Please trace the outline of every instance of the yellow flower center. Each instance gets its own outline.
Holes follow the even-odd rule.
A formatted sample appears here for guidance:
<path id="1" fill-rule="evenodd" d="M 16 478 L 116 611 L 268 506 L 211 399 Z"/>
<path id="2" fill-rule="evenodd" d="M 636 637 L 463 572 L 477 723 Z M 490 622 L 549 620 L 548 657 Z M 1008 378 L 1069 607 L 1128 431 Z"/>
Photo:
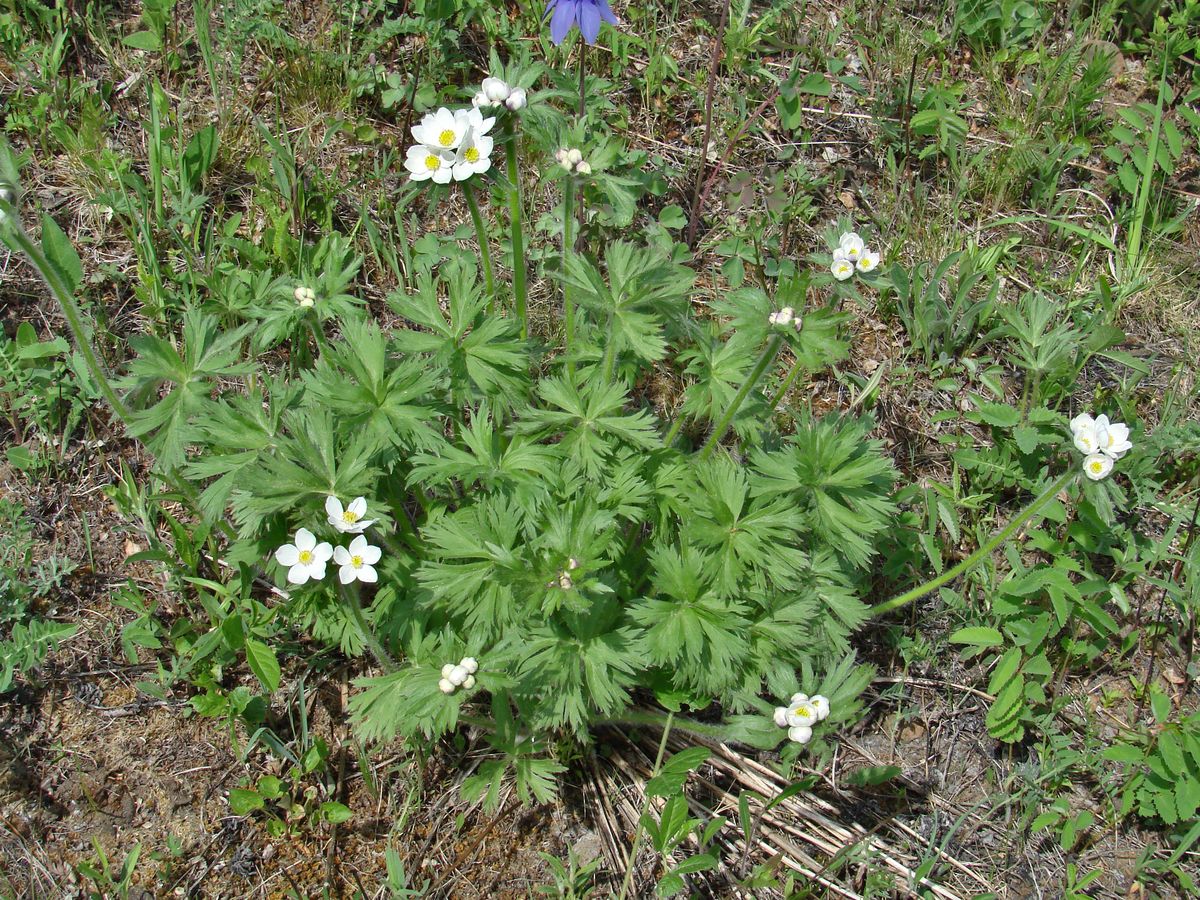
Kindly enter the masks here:
<path id="1" fill-rule="evenodd" d="M 476 163 L 480 157 L 480 151 L 475 147 L 471 147 L 465 152 L 464 156 L 467 161 L 471 163 Z"/>
<path id="2" fill-rule="evenodd" d="M 1103 462 L 1098 460 L 1091 463 L 1091 468 L 1092 472 L 1098 474 L 1102 472 L 1104 467 Z"/>
<path id="3" fill-rule="evenodd" d="M 440 144 L 444 147 L 449 147 L 454 143 L 455 137 L 455 132 L 451 129 L 445 129 L 440 132 L 438 139 Z"/>
<path id="4" fill-rule="evenodd" d="M 433 154 L 429 154 L 425 160 L 426 168 L 431 171 L 439 170 L 441 162 L 439 157 Z"/>
<path id="5" fill-rule="evenodd" d="M 793 715 L 806 719 L 812 718 L 812 711 L 807 707 L 803 706 L 799 706 L 793 709 Z"/>
<path id="6" fill-rule="evenodd" d="M 363 564 L 363 557 L 359 555 L 352 556 L 350 561 L 352 566 L 355 568 L 361 568 Z"/>
<path id="7" fill-rule="evenodd" d="M 358 513 L 350 510 L 345 510 L 342 515 L 343 521 L 349 524 L 353 524 L 360 518 Z"/>
<path id="8" fill-rule="evenodd" d="M 313 552 L 306 550 L 299 552 L 298 559 L 301 564 L 310 564 L 313 560 Z"/>

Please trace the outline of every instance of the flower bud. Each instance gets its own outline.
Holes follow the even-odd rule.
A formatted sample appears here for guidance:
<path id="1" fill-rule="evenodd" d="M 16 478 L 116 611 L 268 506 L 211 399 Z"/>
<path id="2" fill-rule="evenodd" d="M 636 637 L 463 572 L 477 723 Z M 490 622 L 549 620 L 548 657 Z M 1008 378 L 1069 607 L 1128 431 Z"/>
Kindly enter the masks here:
<path id="1" fill-rule="evenodd" d="M 501 79 L 494 77 L 489 77 L 484 79 L 481 86 L 482 92 L 492 104 L 498 104 L 502 103 L 509 98 L 511 92 L 509 86 Z"/>
<path id="2" fill-rule="evenodd" d="M 809 701 L 816 710 L 819 720 L 823 720 L 829 715 L 830 709 L 830 704 L 828 699 L 822 695 L 813 695 Z"/>
<path id="3" fill-rule="evenodd" d="M 581 163 L 583 159 L 581 151 L 576 148 L 572 148 L 567 151 L 566 157 L 571 166 L 577 166 Z"/>
<path id="4" fill-rule="evenodd" d="M 472 689 L 475 685 L 476 681 L 473 675 L 468 675 L 461 686 L 466 690 Z"/>
<path id="5" fill-rule="evenodd" d="M 787 707 L 776 707 L 773 716 L 775 724 L 780 727 L 787 727 Z"/>
<path id="6" fill-rule="evenodd" d="M 807 743 L 812 738 L 812 728 L 804 726 L 794 726 L 788 729 L 788 736 L 792 741 L 803 744 Z"/>
<path id="7" fill-rule="evenodd" d="M 581 175 L 590 175 L 592 172 L 592 168 L 587 161 L 580 161 L 576 167 L 576 172 Z"/>
<path id="8" fill-rule="evenodd" d="M 478 108 L 485 106 L 491 105 L 491 104 L 486 95 L 482 92 L 478 92 L 473 96 L 472 103 L 473 107 Z"/>
<path id="9" fill-rule="evenodd" d="M 515 88 L 504 102 L 506 107 L 511 111 L 518 111 L 527 105 L 527 94 L 525 88 Z"/>
<path id="10" fill-rule="evenodd" d="M 446 678 L 441 678 L 438 683 L 438 687 L 443 693 L 448 695 L 453 693 L 455 690 L 455 685 Z"/>
<path id="11" fill-rule="evenodd" d="M 560 148 L 555 155 L 556 160 L 561 164 L 569 168 L 569 164 L 567 162 L 568 151 L 564 148 Z"/>
<path id="12" fill-rule="evenodd" d="M 466 669 L 469 673 L 473 674 L 478 671 L 478 663 L 476 659 L 472 657 L 465 657 L 460 663 L 461 666 Z"/>
<path id="13" fill-rule="evenodd" d="M 470 674 L 468 670 L 461 665 L 453 666 L 451 671 L 446 677 L 453 686 L 459 686 L 463 684 L 466 679 Z"/>
<path id="14" fill-rule="evenodd" d="M 442 678 L 449 678 L 450 674 L 454 667 L 454 664 L 448 663 L 443 666 L 441 670 L 441 674 Z"/>

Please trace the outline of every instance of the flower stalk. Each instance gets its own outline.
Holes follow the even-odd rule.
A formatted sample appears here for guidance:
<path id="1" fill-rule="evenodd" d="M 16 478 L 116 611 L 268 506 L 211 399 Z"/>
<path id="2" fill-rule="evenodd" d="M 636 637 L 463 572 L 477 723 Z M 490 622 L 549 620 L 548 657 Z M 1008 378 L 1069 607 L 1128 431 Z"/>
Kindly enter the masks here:
<path id="1" fill-rule="evenodd" d="M 709 457 L 728 429 L 742 403 L 761 379 L 763 375 L 776 356 L 784 341 L 783 335 L 775 334 L 769 340 L 750 375 L 733 399 L 700 452 L 700 457 L 702 461 Z"/>
<path id="2" fill-rule="evenodd" d="M 489 313 L 495 313 L 496 299 L 493 269 L 490 246 L 474 188 L 468 181 L 463 181 L 461 184 L 476 232 L 481 251 L 484 271 L 486 290 L 489 297 Z"/>
<path id="3" fill-rule="evenodd" d="M 380 666 L 389 674 L 398 670 L 398 665 L 374 634 L 366 620 L 359 597 L 359 590 L 357 582 L 352 582 L 347 585 L 339 585 L 339 591 L 363 638 L 364 642 Z"/>
<path id="4" fill-rule="evenodd" d="M 523 223 L 518 156 L 518 139 L 515 124 L 515 116 L 510 114 L 503 119 L 506 139 L 506 153 L 507 173 L 509 184 L 508 201 L 510 214 L 511 244 L 513 263 L 513 278 L 515 313 L 519 323 L 520 337 L 525 340 L 528 336 L 527 305 L 527 278 L 523 232 Z"/>
<path id="5" fill-rule="evenodd" d="M 957 565 L 938 576 L 870 609 L 869 619 L 903 607 L 929 594 L 970 570 L 1008 540 L 1076 477 L 1077 472 L 1073 469 L 1066 472 L 1016 516 L 1009 524 Z"/>
<path id="6" fill-rule="evenodd" d="M 575 177 L 569 174 L 564 182 L 563 215 L 563 227 L 561 269 L 563 280 L 563 310 L 565 333 L 565 352 L 567 359 L 567 369 L 569 374 L 573 379 L 575 372 L 574 360 L 572 356 L 574 333 L 574 313 L 567 276 L 568 264 L 573 251 L 572 221 L 574 217 L 575 195 Z"/>

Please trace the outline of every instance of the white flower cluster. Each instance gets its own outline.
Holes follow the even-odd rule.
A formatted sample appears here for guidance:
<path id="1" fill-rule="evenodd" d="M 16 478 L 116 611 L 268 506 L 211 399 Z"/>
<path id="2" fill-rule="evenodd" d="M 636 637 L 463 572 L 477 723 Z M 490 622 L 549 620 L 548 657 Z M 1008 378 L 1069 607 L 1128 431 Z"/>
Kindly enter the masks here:
<path id="1" fill-rule="evenodd" d="M 281 546 L 274 553 L 279 564 L 288 568 L 287 579 L 290 584 L 302 585 L 311 580 L 319 581 L 325 579 L 327 563 L 332 559 L 339 567 L 338 580 L 343 584 L 354 582 L 375 583 L 379 578 L 374 566 L 381 559 L 381 549 L 370 544 L 361 532 L 376 521 L 363 519 L 366 512 L 366 500 L 362 497 L 356 498 L 345 509 L 337 498 L 330 496 L 326 502 L 327 522 L 340 532 L 356 534 L 348 547 L 339 546 L 335 548 L 328 542 L 318 543 L 312 532 L 305 528 L 299 528 L 292 543 Z"/>
<path id="2" fill-rule="evenodd" d="M 875 270 L 880 261 L 880 254 L 866 246 L 864 241 L 856 232 L 846 232 L 841 235 L 838 248 L 834 249 L 831 272 L 838 281 L 844 281 L 852 277 L 856 270 L 863 275 Z"/>
<path id="3" fill-rule="evenodd" d="M 441 674 L 442 676 L 438 683 L 439 688 L 443 693 L 448 695 L 454 693 L 459 686 L 468 691 L 476 685 L 474 675 L 478 669 L 478 662 L 473 657 L 465 657 L 456 665 L 448 663 L 442 667 Z"/>
<path id="4" fill-rule="evenodd" d="M 298 286 L 294 292 L 294 296 L 297 303 L 300 307 L 309 308 L 314 306 L 316 299 L 315 291 L 311 288 L 303 286 Z"/>
<path id="5" fill-rule="evenodd" d="M 1070 420 L 1069 425 L 1076 448 L 1086 455 L 1083 461 L 1084 472 L 1090 480 L 1098 481 L 1108 476 L 1114 467 L 1114 463 L 1133 447 L 1129 439 L 1130 429 L 1123 423 L 1111 423 L 1105 414 L 1094 418 L 1088 414 L 1082 414 Z"/>
<path id="6" fill-rule="evenodd" d="M 490 157 L 494 144 L 488 133 L 496 121 L 494 117 L 485 118 L 478 108 L 453 110 L 444 107 L 423 117 L 420 123 L 412 127 L 412 134 L 418 143 L 407 151 L 405 166 L 413 181 L 431 180 L 439 184 L 449 183 L 452 179 L 461 182 L 475 175 L 487 172 L 491 165 Z"/>
<path id="7" fill-rule="evenodd" d="M 590 164 L 584 159 L 580 150 L 576 148 L 564 148 L 557 151 L 556 158 L 560 165 L 569 173 L 583 175 L 589 175 L 593 172 Z"/>
<path id="8" fill-rule="evenodd" d="M 788 706 L 775 708 L 774 721 L 779 727 L 788 729 L 788 737 L 793 741 L 803 744 L 811 739 L 814 725 L 829 716 L 830 706 L 828 699 L 821 695 L 809 696 L 803 693 L 797 693 L 792 696 Z"/>
<path id="9" fill-rule="evenodd" d="M 797 331 L 801 330 L 803 322 L 801 318 L 795 315 L 792 307 L 784 307 L 778 311 L 771 313 L 768 317 L 769 324 L 773 326 L 793 326 Z"/>
<path id="10" fill-rule="evenodd" d="M 527 106 L 527 94 L 524 88 L 510 86 L 500 78 L 488 77 L 483 80 L 480 91 L 474 96 L 472 103 L 475 108 L 504 105 L 510 111 L 517 111 Z"/>

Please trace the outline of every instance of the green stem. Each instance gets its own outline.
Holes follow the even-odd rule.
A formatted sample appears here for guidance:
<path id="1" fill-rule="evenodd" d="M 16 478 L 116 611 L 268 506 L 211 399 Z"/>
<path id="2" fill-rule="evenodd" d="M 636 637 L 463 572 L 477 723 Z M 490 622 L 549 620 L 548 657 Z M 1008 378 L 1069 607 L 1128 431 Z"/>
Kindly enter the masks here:
<path id="1" fill-rule="evenodd" d="M 493 269 L 489 243 L 476 196 L 473 188 L 467 180 L 461 183 L 480 246 L 484 270 L 486 287 L 489 298 L 489 313 L 495 313 L 496 298 Z"/>
<path id="2" fill-rule="evenodd" d="M 783 336 L 776 334 L 770 338 L 753 370 L 717 424 L 705 445 L 699 453 L 702 461 L 709 457 L 729 427 L 740 406 L 759 381 L 768 367 L 774 359 L 783 343 Z"/>
<path id="3" fill-rule="evenodd" d="M 979 563 L 1010 538 L 1076 477 L 1077 472 L 1071 468 L 1036 498 L 1004 528 L 960 563 L 935 578 L 872 608 L 868 617 L 875 617 L 907 605 L 927 595 L 938 588 L 952 581 Z"/>
<path id="4" fill-rule="evenodd" d="M 520 326 L 520 338 L 528 338 L 526 266 L 523 233 L 523 223 L 518 156 L 518 141 L 515 125 L 515 113 L 504 116 L 504 127 L 507 140 L 506 144 L 507 176 L 510 184 L 508 198 L 510 215 L 511 241 L 515 311 Z"/>
<path id="5" fill-rule="evenodd" d="M 801 363 L 798 359 L 785 378 L 774 398 L 770 401 L 769 410 L 774 412 L 795 381 L 802 369 Z"/>
<path id="6" fill-rule="evenodd" d="M 388 673 L 396 672 L 398 667 L 395 661 L 375 636 L 367 622 L 359 598 L 358 586 L 356 582 L 349 585 L 341 585 L 340 591 L 353 618 L 366 644 L 381 667 Z"/>
<path id="7" fill-rule="evenodd" d="M 684 419 L 682 411 L 672 424 L 664 439 L 664 446 L 671 447 L 676 439 L 682 427 Z"/>
<path id="8" fill-rule="evenodd" d="M 643 822 L 649 811 L 650 798 L 647 798 L 647 806 L 638 822 L 627 868 L 618 900 L 624 900 L 627 896 L 632 883 L 633 872 L 636 866 L 637 854 L 640 848 L 644 832 Z M 659 774 L 667 742 L 672 728 L 674 713 L 670 711 L 666 717 L 651 778 L 655 777 Z"/>
<path id="9" fill-rule="evenodd" d="M 609 383 L 613 381 L 615 366 L 615 313 L 610 313 L 609 318 L 609 325 L 607 334 L 603 369 L 605 381 Z"/>
<path id="10" fill-rule="evenodd" d="M 568 262 L 573 252 L 573 240 L 571 232 L 572 221 L 574 216 L 575 186 L 574 176 L 569 175 L 564 181 L 562 253 L 561 272 L 563 279 L 563 313 L 565 325 L 565 350 L 568 374 L 574 379 L 575 368 L 572 356 L 574 333 L 574 313 L 568 285 L 566 281 Z"/>
<path id="11" fill-rule="evenodd" d="M 30 239 L 21 226 L 15 209 L 7 203 L 0 203 L 0 212 L 7 217 L 10 224 L 2 226 L 5 242 L 13 245 L 28 258 L 59 303 L 77 346 L 84 359 L 89 371 L 112 410 L 128 429 L 132 415 L 113 387 L 92 345 L 90 331 L 86 328 L 84 315 L 59 273 L 52 267 L 39 246 Z"/>

